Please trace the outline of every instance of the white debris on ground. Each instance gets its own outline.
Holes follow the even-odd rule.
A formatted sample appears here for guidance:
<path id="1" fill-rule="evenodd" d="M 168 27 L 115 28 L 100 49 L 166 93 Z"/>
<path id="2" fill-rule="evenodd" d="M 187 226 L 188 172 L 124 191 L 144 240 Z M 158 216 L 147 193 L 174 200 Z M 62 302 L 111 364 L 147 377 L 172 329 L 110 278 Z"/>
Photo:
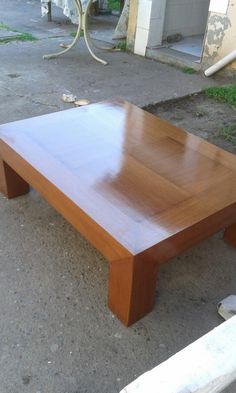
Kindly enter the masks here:
<path id="1" fill-rule="evenodd" d="M 218 305 L 218 313 L 226 320 L 236 315 L 236 295 L 231 295 L 221 301 Z"/>
<path id="2" fill-rule="evenodd" d="M 83 106 L 91 104 L 90 103 L 90 101 L 86 99 L 81 99 L 79 100 L 78 100 L 74 102 L 75 106 Z"/>
<path id="3" fill-rule="evenodd" d="M 62 99 L 64 102 L 71 103 L 75 102 L 77 97 L 75 95 L 71 94 L 63 94 L 62 97 Z"/>

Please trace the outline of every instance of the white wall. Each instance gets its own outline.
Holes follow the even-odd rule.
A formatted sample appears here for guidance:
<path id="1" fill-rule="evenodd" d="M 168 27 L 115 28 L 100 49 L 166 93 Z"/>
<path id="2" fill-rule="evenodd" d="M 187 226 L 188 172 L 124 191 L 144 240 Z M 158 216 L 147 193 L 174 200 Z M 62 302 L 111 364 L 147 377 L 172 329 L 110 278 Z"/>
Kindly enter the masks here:
<path id="1" fill-rule="evenodd" d="M 164 26 L 164 33 L 163 37 L 164 39 L 169 35 L 177 33 L 180 33 L 184 36 L 189 36 L 203 34 L 205 33 L 206 27 L 210 0 L 166 0 L 166 10 Z"/>
<path id="2" fill-rule="evenodd" d="M 204 49 L 203 60 L 204 65 L 208 67 L 209 66 L 214 64 L 221 59 L 236 49 L 236 0 L 214 0 L 211 7 L 212 11 L 210 14 L 208 24 Z M 225 69 L 236 73 L 236 60 Z M 220 3 L 217 5 L 218 1 Z"/>
<path id="3" fill-rule="evenodd" d="M 133 38 L 134 44 L 134 53 L 145 56 L 147 47 L 152 47 L 161 46 L 163 38 L 165 39 L 167 35 L 178 33 L 180 33 L 184 36 L 191 36 L 205 33 L 208 15 L 208 12 L 210 0 L 131 0 L 131 7 L 135 2 L 137 11 L 136 31 Z"/>
<path id="4" fill-rule="evenodd" d="M 139 54 L 137 55 L 145 56 L 146 52 L 146 48 L 148 43 L 150 27 L 150 24 L 152 12 L 152 4 L 153 6 L 152 0 L 139 0 L 138 6 L 137 21 L 136 35 L 134 49 L 134 53 Z"/>

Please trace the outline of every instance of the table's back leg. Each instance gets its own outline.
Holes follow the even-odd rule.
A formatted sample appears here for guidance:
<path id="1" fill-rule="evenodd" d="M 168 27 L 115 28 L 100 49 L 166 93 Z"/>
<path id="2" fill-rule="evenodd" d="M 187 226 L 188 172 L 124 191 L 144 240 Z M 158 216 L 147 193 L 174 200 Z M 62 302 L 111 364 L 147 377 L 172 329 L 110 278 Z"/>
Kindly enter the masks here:
<path id="1" fill-rule="evenodd" d="M 25 194 L 29 191 L 29 187 L 28 183 L 23 180 L 7 163 L 0 159 L 0 192 L 1 192 L 8 198 L 12 198 Z"/>
<path id="2" fill-rule="evenodd" d="M 155 293 L 158 268 L 158 264 L 143 257 L 129 257 L 124 259 L 110 262 L 109 265 L 109 279 L 108 304 L 112 312 L 127 326 L 128 326 L 137 321 L 151 311 L 153 307 L 155 299 Z"/>
<path id="3" fill-rule="evenodd" d="M 51 1 L 49 1 L 48 4 L 48 22 L 51 22 L 52 20 L 52 8 Z"/>
<path id="4" fill-rule="evenodd" d="M 225 230 L 224 236 L 224 240 L 229 244 L 234 247 L 236 247 L 236 223 L 232 225 Z"/>

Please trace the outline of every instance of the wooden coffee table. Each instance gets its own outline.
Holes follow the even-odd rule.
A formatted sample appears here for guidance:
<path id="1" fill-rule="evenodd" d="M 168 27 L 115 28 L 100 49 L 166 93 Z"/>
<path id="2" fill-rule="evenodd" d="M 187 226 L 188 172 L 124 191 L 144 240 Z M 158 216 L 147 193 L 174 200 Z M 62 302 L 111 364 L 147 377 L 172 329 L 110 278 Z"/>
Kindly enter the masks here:
<path id="1" fill-rule="evenodd" d="M 159 265 L 223 228 L 227 228 L 225 232 L 225 241 L 236 247 L 236 157 L 126 102 L 114 102 L 99 103 L 78 109 L 73 109 L 11 123 L 0 126 L 0 189 L 9 198 L 27 193 L 30 185 L 36 190 L 109 260 L 109 278 L 108 301 L 109 307 L 125 325 L 130 325 L 142 317 L 152 309 L 154 303 L 157 274 Z"/>

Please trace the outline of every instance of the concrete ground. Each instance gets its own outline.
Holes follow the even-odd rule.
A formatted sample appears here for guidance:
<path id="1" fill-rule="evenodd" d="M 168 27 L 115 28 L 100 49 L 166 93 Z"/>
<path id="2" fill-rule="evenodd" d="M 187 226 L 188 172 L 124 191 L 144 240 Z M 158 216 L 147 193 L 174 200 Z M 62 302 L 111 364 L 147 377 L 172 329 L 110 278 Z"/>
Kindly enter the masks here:
<path id="1" fill-rule="evenodd" d="M 83 238 L 36 193 L 32 191 L 28 195 L 9 201 L 0 196 L 0 385 L 0 393 L 115 393 L 139 375 L 163 361 L 176 352 L 222 322 L 216 311 L 217 302 L 235 291 L 235 278 L 236 274 L 235 251 L 222 241 L 222 233 L 217 234 L 181 256 L 162 266 L 157 286 L 156 303 L 153 311 L 139 322 L 127 329 L 113 316 L 106 305 L 107 287 L 107 262 Z M 105 67 L 95 62 L 88 53 L 83 42 L 64 57 L 48 61 L 42 60 L 42 55 L 57 50 L 60 41 L 68 42 L 71 38 L 68 34 L 76 29 L 54 8 L 54 22 L 50 23 L 40 18 L 40 1 L 1 0 L 0 5 L 1 22 L 21 31 L 29 32 L 40 39 L 36 42 L 12 43 L 0 46 L 0 123 L 7 122 L 72 107 L 62 102 L 61 95 L 67 92 L 75 93 L 78 98 L 88 98 L 93 102 L 119 96 L 141 106 L 192 93 L 216 82 L 204 78 L 200 75 L 186 75 L 181 70 L 124 53 L 105 53 L 100 55 L 109 60 L 109 65 Z M 234 393 L 236 384 L 226 391 Z"/>

